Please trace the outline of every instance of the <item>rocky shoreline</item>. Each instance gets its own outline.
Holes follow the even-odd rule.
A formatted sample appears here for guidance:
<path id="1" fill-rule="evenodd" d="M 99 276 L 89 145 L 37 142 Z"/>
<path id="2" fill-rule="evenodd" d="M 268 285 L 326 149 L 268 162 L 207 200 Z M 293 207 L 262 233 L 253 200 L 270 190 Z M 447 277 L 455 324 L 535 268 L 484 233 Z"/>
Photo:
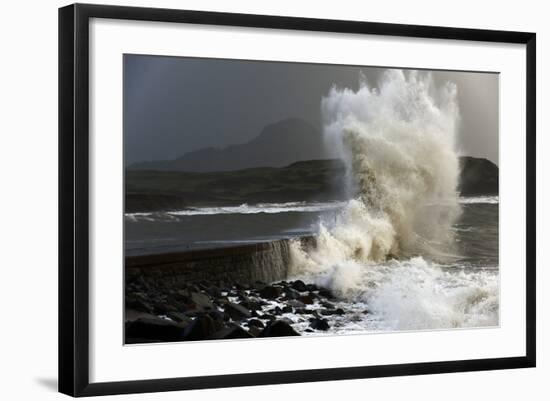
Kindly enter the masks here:
<path id="1" fill-rule="evenodd" d="M 268 284 L 259 281 L 247 286 L 236 283 L 202 281 L 191 284 L 171 286 L 161 281 L 154 283 L 139 277 L 135 277 L 127 281 L 125 295 L 125 344 L 247 338 L 264 337 L 297 336 L 304 334 L 322 333 L 330 329 L 329 317 L 345 315 L 346 311 L 336 305 L 337 301 L 331 291 L 313 284 L 306 284 L 300 280 L 292 281 L 284 281 Z"/>

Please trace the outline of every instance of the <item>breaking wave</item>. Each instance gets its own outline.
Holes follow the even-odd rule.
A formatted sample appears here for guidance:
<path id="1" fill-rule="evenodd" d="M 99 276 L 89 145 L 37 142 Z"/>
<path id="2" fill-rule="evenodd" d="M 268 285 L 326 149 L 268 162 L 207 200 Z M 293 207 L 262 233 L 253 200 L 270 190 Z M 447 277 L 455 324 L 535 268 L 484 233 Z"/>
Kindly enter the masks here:
<path id="1" fill-rule="evenodd" d="M 252 214 L 265 213 L 269 214 L 299 212 L 324 212 L 339 209 L 347 203 L 335 201 L 333 202 L 320 202 L 316 203 L 298 202 L 274 203 L 263 203 L 252 205 L 244 204 L 236 206 L 198 207 L 192 207 L 182 210 L 177 210 L 156 212 L 126 213 L 125 218 L 130 221 L 147 220 L 168 220 L 182 216 L 198 216 L 209 215 L 232 214 Z"/>
<path id="2" fill-rule="evenodd" d="M 429 73 L 388 70 L 375 88 L 361 77 L 358 91 L 333 87 L 322 101 L 321 107 L 324 120 L 324 133 L 327 144 L 337 152 L 346 165 L 348 193 L 351 199 L 335 216 L 318 221 L 317 244 L 312 248 L 304 250 L 296 240 L 291 247 L 291 275 L 330 287 L 343 301 L 364 302 L 373 315 L 364 321 L 378 321 L 372 328 L 385 329 L 421 329 L 493 325 L 498 324 L 498 277 L 493 270 L 471 272 L 460 266 L 449 269 L 447 255 L 454 255 L 454 224 L 462 211 L 457 191 L 459 166 L 455 140 L 459 119 L 456 85 L 449 83 L 437 88 Z"/>

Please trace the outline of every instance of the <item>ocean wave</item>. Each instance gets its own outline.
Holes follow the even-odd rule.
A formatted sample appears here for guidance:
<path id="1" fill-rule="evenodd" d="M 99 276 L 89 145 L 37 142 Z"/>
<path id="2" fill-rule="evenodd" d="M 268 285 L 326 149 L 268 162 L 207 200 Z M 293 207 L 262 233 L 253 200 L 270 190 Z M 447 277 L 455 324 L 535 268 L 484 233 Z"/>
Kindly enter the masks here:
<path id="1" fill-rule="evenodd" d="M 499 202 L 499 196 L 479 196 L 475 197 L 463 197 L 459 198 L 459 202 L 462 204 L 498 204 Z"/>
<path id="2" fill-rule="evenodd" d="M 333 201 L 335 202 L 320 202 L 316 203 L 300 202 L 270 203 L 263 203 L 251 205 L 243 204 L 236 206 L 198 207 L 194 207 L 181 210 L 177 210 L 157 212 L 148 212 L 126 213 L 125 218 L 130 221 L 143 221 L 168 220 L 176 218 L 180 216 L 202 216 L 213 215 L 236 214 L 255 214 L 264 213 L 269 214 L 299 212 L 305 213 L 330 211 L 341 208 L 347 204 L 346 202 Z"/>
<path id="3" fill-rule="evenodd" d="M 291 241 L 291 276 L 329 288 L 341 301 L 370 311 L 365 317 L 362 310 L 356 320 L 340 322 L 343 331 L 355 326 L 364 330 L 415 330 L 491 326 L 498 325 L 498 270 L 469 271 L 436 263 L 440 255 L 450 254 L 454 245 L 453 227 L 460 215 L 460 203 L 479 203 L 498 202 L 498 197 L 458 198 L 456 191 L 459 175 L 458 157 L 454 148 L 458 115 L 455 86 L 449 83 L 438 89 L 429 75 L 392 70 L 385 74 L 378 88 L 372 88 L 362 81 L 359 90 L 333 88 L 322 102 L 325 135 L 345 162 L 350 189 L 357 195 L 329 221 L 320 220 L 314 248 L 305 248 L 297 241 Z"/>

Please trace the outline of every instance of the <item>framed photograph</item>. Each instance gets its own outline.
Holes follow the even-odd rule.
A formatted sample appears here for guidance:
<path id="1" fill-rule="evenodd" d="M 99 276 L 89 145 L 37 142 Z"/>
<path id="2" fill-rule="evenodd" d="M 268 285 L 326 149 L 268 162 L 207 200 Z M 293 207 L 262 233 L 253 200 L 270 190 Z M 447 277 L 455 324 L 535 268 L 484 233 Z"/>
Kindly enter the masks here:
<path id="1" fill-rule="evenodd" d="M 535 33 L 208 12 L 76 4 L 59 9 L 59 391 L 74 396 L 84 396 L 533 367 L 535 363 Z"/>

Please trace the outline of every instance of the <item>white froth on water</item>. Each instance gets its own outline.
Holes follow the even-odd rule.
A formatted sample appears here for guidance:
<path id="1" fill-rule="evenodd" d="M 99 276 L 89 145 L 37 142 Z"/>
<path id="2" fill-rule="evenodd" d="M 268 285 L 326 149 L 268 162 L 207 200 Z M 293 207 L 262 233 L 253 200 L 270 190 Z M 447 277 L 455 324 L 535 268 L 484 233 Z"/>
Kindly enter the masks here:
<path id="1" fill-rule="evenodd" d="M 155 212 L 146 212 L 126 213 L 125 218 L 130 221 L 138 221 L 142 220 L 149 221 L 174 219 L 180 216 L 201 216 L 231 214 L 256 214 L 263 213 L 270 214 L 299 212 L 303 213 L 320 212 L 335 210 L 344 206 L 346 202 L 335 201 L 331 202 L 296 202 L 274 203 L 263 203 L 251 205 L 243 204 L 236 206 L 195 207 L 191 207 L 183 210 L 174 210 Z"/>

